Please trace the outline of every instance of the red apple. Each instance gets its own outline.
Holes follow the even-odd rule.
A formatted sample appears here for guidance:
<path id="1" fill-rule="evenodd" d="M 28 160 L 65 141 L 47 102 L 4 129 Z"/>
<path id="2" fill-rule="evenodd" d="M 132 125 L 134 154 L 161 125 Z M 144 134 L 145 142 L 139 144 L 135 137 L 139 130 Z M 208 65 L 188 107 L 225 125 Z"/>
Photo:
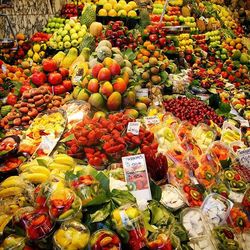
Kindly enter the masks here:
<path id="1" fill-rule="evenodd" d="M 102 81 L 110 81 L 111 79 L 111 73 L 109 69 L 107 68 L 103 68 L 99 71 L 98 76 L 98 78 L 97 76 L 99 82 Z"/>
<path id="2" fill-rule="evenodd" d="M 9 93 L 6 100 L 6 104 L 14 106 L 17 102 L 17 96 L 12 93 Z"/>
<path id="3" fill-rule="evenodd" d="M 69 70 L 65 68 L 59 68 L 59 72 L 62 76 L 64 80 L 69 74 Z"/>
<path id="4" fill-rule="evenodd" d="M 53 72 L 57 70 L 58 68 L 57 62 L 53 59 L 44 59 L 42 63 L 43 67 L 43 70 L 47 72 Z"/>
<path id="5" fill-rule="evenodd" d="M 121 68 L 119 64 L 117 63 L 112 63 L 109 68 L 110 71 L 112 76 L 119 75 L 121 72 Z"/>
<path id="6" fill-rule="evenodd" d="M 31 80 L 36 86 L 40 86 L 44 84 L 46 82 L 47 78 L 44 72 L 36 72 L 31 75 Z"/>
<path id="7" fill-rule="evenodd" d="M 73 87 L 71 80 L 64 80 L 62 83 L 63 86 L 65 87 L 66 91 L 71 91 Z"/>
<path id="8" fill-rule="evenodd" d="M 53 86 L 53 90 L 55 95 L 65 94 L 63 93 L 67 92 L 64 86 L 62 85 L 56 85 L 58 86 Z"/>
<path id="9" fill-rule="evenodd" d="M 100 63 L 97 63 L 92 69 L 92 76 L 95 78 L 97 78 L 98 75 L 100 70 L 104 67 L 104 65 Z"/>
<path id="10" fill-rule="evenodd" d="M 99 83 L 97 79 L 91 79 L 88 83 L 88 90 L 93 93 L 95 93 L 99 92 Z"/>
<path id="11" fill-rule="evenodd" d="M 54 73 L 50 73 L 48 76 L 48 82 L 53 85 L 57 85 L 61 83 L 62 83 L 62 76 L 61 74 L 57 72 L 52 72 Z"/>

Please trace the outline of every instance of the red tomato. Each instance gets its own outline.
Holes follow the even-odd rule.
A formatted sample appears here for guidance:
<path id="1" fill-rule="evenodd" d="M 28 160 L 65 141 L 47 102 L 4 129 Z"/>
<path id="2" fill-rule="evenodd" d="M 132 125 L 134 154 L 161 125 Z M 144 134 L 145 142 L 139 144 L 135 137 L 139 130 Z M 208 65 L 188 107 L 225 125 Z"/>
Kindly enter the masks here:
<path id="1" fill-rule="evenodd" d="M 54 93 L 56 95 L 64 94 L 66 91 L 65 87 L 62 85 L 58 85 L 53 87 Z"/>
<path id="2" fill-rule="evenodd" d="M 62 83 L 62 76 L 61 74 L 57 72 L 52 72 L 54 73 L 50 73 L 48 77 L 48 82 L 53 85 L 57 85 Z"/>

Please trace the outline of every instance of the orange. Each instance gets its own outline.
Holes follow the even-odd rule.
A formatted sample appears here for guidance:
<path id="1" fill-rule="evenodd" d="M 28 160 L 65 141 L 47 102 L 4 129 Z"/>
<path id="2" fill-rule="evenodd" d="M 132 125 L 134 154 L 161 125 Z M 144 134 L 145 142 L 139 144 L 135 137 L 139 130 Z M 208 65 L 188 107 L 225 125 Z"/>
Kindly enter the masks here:
<path id="1" fill-rule="evenodd" d="M 151 44 L 150 43 L 147 47 L 147 50 L 154 51 L 155 49 L 155 45 Z"/>
<path id="2" fill-rule="evenodd" d="M 25 79 L 24 77 L 20 77 L 19 80 L 20 81 L 22 82 L 26 80 Z"/>
<path id="3" fill-rule="evenodd" d="M 147 50 L 142 48 L 141 50 L 140 50 L 143 55 L 146 56 L 150 56 L 150 52 Z"/>
<path id="4" fill-rule="evenodd" d="M 25 40 L 25 35 L 21 33 L 18 33 L 16 36 L 17 40 Z"/>
<path id="5" fill-rule="evenodd" d="M 22 74 L 22 72 L 20 71 L 18 71 L 15 73 L 16 77 L 20 77 Z"/>
<path id="6" fill-rule="evenodd" d="M 14 77 L 14 73 L 10 72 L 8 73 L 8 77 L 13 78 Z"/>
<path id="7" fill-rule="evenodd" d="M 229 45 L 234 47 L 235 45 L 235 41 L 231 41 L 230 43 L 231 44 Z"/>

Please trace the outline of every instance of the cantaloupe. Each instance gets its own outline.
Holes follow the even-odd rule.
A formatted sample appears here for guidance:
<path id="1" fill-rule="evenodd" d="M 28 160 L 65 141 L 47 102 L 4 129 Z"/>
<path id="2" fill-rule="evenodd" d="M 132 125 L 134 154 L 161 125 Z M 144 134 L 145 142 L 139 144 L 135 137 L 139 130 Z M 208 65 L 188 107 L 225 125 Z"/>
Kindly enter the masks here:
<path id="1" fill-rule="evenodd" d="M 90 26 L 89 30 L 90 34 L 91 34 L 96 37 L 99 37 L 100 36 L 102 32 L 103 26 L 100 22 L 93 22 Z"/>

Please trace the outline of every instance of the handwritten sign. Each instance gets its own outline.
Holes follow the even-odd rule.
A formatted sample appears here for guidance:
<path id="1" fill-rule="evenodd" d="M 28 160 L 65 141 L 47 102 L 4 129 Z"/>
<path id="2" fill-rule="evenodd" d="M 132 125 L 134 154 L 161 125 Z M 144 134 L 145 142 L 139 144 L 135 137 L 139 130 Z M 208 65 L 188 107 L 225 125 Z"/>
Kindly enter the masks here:
<path id="1" fill-rule="evenodd" d="M 159 116 L 147 116 L 149 117 L 144 117 L 145 124 L 148 125 L 155 125 L 160 123 L 160 121 L 158 117 Z"/>
<path id="2" fill-rule="evenodd" d="M 149 179 L 147 171 L 145 156 L 144 154 L 140 154 L 138 155 L 129 156 L 125 157 L 122 157 L 123 169 L 124 169 L 125 179 L 132 194 L 136 197 L 137 201 L 146 200 L 150 200 L 152 199 L 150 187 L 149 183 Z"/>
<path id="3" fill-rule="evenodd" d="M 140 122 L 129 122 L 128 125 L 127 129 L 127 133 L 129 132 L 135 135 L 139 135 L 140 126 Z"/>
<path id="4" fill-rule="evenodd" d="M 148 92 L 149 92 L 148 88 L 142 88 L 136 91 L 136 96 L 139 97 L 148 97 Z"/>
<path id="5" fill-rule="evenodd" d="M 240 149 L 237 151 L 240 163 L 242 165 L 248 168 L 250 168 L 250 148 L 246 148 L 248 149 Z"/>

